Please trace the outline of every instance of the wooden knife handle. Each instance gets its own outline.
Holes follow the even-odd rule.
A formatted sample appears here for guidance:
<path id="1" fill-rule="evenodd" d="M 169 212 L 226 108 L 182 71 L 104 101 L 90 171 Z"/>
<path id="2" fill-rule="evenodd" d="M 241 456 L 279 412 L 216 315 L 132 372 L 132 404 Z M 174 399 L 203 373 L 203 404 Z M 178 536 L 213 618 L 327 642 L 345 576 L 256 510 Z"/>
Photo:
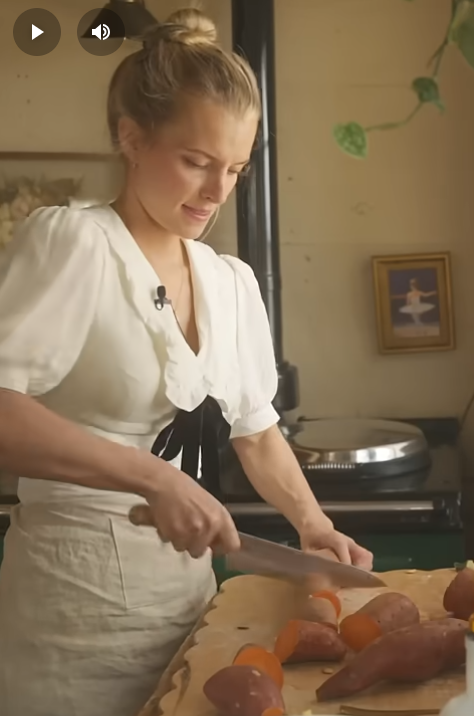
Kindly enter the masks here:
<path id="1" fill-rule="evenodd" d="M 152 513 L 148 505 L 143 504 L 141 505 L 136 505 L 130 509 L 128 517 L 131 523 L 136 526 L 146 526 L 155 527 L 155 524 L 153 520 Z"/>

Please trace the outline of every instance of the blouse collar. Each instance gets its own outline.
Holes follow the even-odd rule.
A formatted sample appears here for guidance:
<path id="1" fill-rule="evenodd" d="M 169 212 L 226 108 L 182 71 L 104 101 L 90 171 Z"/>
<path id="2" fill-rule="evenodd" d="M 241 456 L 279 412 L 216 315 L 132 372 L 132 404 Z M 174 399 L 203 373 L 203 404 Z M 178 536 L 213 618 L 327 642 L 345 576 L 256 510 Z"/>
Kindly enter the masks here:
<path id="1" fill-rule="evenodd" d="M 159 352 L 165 344 L 167 355 L 164 377 L 167 397 L 175 407 L 188 411 L 194 410 L 209 395 L 215 398 L 225 413 L 232 415 L 237 408 L 235 360 L 230 359 L 228 340 L 225 336 L 229 329 L 229 322 L 219 290 L 218 259 L 210 248 L 193 240 L 183 240 L 189 259 L 193 285 L 196 320 L 200 342 L 199 355 L 195 354 L 183 336 L 171 306 L 165 306 L 163 310 L 157 310 L 154 303 L 158 286 L 163 285 L 160 278 L 115 210 L 109 205 L 89 207 L 85 211 L 91 212 L 106 234 L 110 247 L 120 262 L 129 289 L 128 293 L 137 312 L 145 324 Z"/>

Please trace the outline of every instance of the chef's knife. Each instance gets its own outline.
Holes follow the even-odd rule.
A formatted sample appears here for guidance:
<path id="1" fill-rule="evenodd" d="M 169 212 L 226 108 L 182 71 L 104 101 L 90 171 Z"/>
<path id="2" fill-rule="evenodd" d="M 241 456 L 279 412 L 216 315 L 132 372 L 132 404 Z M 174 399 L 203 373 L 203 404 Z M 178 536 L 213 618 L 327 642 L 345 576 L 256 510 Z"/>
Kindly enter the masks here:
<path id="1" fill-rule="evenodd" d="M 297 579 L 313 574 L 322 575 L 329 578 L 334 586 L 360 588 L 368 588 L 386 586 L 382 580 L 370 572 L 316 555 L 281 545 L 243 533 L 239 533 L 241 547 L 239 551 L 226 555 L 226 566 L 228 570 L 240 572 Z M 138 526 L 154 526 L 149 505 L 135 505 L 130 511 L 129 518 L 132 523 Z"/>
<path id="2" fill-rule="evenodd" d="M 241 547 L 239 551 L 226 555 L 226 566 L 229 570 L 262 575 L 286 577 L 297 580 L 305 576 L 319 574 L 329 578 L 333 584 L 340 587 L 361 588 L 369 588 L 386 586 L 382 580 L 371 572 L 322 557 L 316 554 L 308 553 L 263 539 L 239 532 Z"/>
<path id="3" fill-rule="evenodd" d="M 435 716 L 440 713 L 439 708 L 425 709 L 417 709 L 419 708 L 397 710 L 389 709 L 372 708 L 368 709 L 366 708 L 354 707 L 347 705 L 341 705 L 339 713 L 346 716 Z"/>

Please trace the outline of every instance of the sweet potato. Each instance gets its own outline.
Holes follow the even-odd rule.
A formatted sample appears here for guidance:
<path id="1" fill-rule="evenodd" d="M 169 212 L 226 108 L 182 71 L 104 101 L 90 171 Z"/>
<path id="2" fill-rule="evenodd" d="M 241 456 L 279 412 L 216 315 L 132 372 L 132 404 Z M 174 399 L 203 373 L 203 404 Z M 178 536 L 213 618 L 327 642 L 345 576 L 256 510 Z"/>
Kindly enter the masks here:
<path id="1" fill-rule="evenodd" d="M 461 666 L 465 660 L 465 633 L 468 625 L 465 621 L 448 618 L 439 620 L 427 621 L 396 630 L 382 636 L 354 657 L 349 663 L 323 683 L 315 693 L 319 702 L 335 699 L 346 698 L 382 681 L 407 682 L 420 682 L 432 678 L 445 671 Z"/>
<path id="2" fill-rule="evenodd" d="M 419 623 L 420 619 L 419 610 L 409 598 L 402 594 L 390 592 L 378 595 L 353 614 L 347 616 L 340 624 L 340 633 L 343 640 L 348 647 L 355 651 L 360 651 L 382 635 L 400 628 Z"/>
<path id="3" fill-rule="evenodd" d="M 344 657 L 347 650 L 345 645 L 335 630 L 322 624 L 300 620 L 291 620 L 279 633 L 275 643 L 274 652 L 281 663 L 300 663 L 316 661 L 341 661 Z"/>
<path id="4" fill-rule="evenodd" d="M 465 568 L 457 574 L 445 591 L 443 602 L 444 609 L 454 617 L 458 619 L 469 620 L 474 611 L 474 570 L 469 568 Z"/>
<path id="5" fill-rule="evenodd" d="M 285 712 L 285 707 L 280 689 L 271 677 L 252 666 L 244 665 L 233 665 L 222 668 L 206 681 L 203 688 L 204 694 L 222 716 L 282 716 Z"/>
<path id="6" fill-rule="evenodd" d="M 253 666 L 273 679 L 280 689 L 283 687 L 284 677 L 282 666 L 277 656 L 263 647 L 255 644 L 246 644 L 238 651 L 233 661 L 233 665 L 244 665 Z"/>

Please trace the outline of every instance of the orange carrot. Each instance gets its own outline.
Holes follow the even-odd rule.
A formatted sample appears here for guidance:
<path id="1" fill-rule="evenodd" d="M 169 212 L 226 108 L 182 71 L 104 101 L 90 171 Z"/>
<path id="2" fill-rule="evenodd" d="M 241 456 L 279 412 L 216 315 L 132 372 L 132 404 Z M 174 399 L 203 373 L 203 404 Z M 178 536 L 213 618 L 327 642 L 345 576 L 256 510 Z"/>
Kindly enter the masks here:
<path id="1" fill-rule="evenodd" d="M 361 613 L 356 613 L 346 617 L 340 624 L 340 635 L 347 646 L 354 651 L 359 652 L 376 639 L 382 635 L 382 630 L 380 626 L 371 616 Z"/>
<path id="2" fill-rule="evenodd" d="M 328 590 L 321 590 L 310 595 L 313 598 L 322 598 L 326 599 L 331 602 L 335 609 L 337 617 L 339 617 L 341 613 L 342 608 L 341 603 L 339 599 L 335 593 Z"/>
<path id="3" fill-rule="evenodd" d="M 241 665 L 252 666 L 271 677 L 281 690 L 284 683 L 284 676 L 282 666 L 277 656 L 273 653 L 260 646 L 252 644 L 247 644 L 240 649 L 234 658 L 233 665 Z"/>
<path id="4" fill-rule="evenodd" d="M 265 709 L 262 714 L 262 716 L 284 716 L 284 710 L 278 707 L 272 707 Z"/>

